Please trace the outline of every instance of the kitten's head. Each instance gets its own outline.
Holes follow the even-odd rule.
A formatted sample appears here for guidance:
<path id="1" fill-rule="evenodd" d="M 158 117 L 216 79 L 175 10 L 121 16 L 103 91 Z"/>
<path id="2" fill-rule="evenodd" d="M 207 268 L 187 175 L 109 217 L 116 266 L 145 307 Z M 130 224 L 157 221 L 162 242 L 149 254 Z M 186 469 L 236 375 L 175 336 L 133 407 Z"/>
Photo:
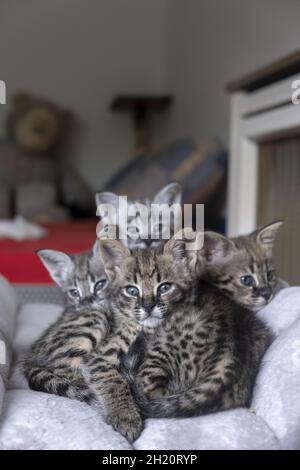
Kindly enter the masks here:
<path id="1" fill-rule="evenodd" d="M 190 266 L 196 259 L 195 252 L 187 253 L 184 241 L 173 238 L 159 251 L 153 249 L 137 250 L 132 252 L 119 241 L 107 239 L 100 241 L 102 259 L 113 296 L 111 300 L 114 310 L 134 319 L 143 326 L 147 328 L 155 328 L 171 313 L 177 303 L 183 300 L 189 293 L 192 281 Z"/>
<path id="2" fill-rule="evenodd" d="M 47 249 L 38 250 L 37 253 L 52 278 L 61 289 L 66 297 L 68 305 L 77 306 L 87 304 L 96 306 L 104 300 L 106 288 L 106 277 L 103 265 L 100 258 L 100 253 L 99 242 L 97 239 L 91 251 L 70 255 L 59 251 Z"/>
<path id="3" fill-rule="evenodd" d="M 103 205 L 109 204 L 119 211 L 119 198 L 116 194 L 107 192 L 95 194 L 98 211 L 97 212 L 100 217 L 100 224 L 102 228 L 112 225 L 118 225 L 120 229 L 124 234 L 124 244 L 131 249 L 141 249 L 161 246 L 165 240 L 169 239 L 174 233 L 175 227 L 181 227 L 182 216 L 181 211 L 181 203 L 182 193 L 180 184 L 173 182 L 161 189 L 152 199 L 148 199 L 141 201 L 127 201 L 128 207 L 128 214 L 119 213 L 119 220 L 112 219 L 107 213 L 103 214 L 99 208 Z M 166 205 L 168 208 L 172 207 L 172 215 L 171 219 L 160 217 L 156 220 L 151 219 L 151 205 Z M 127 221 L 127 234 L 122 227 L 122 219 L 124 216 Z M 145 215 L 143 208 L 147 210 Z"/>
<path id="4" fill-rule="evenodd" d="M 273 249 L 277 232 L 283 222 L 279 221 L 263 227 L 255 231 L 250 234 L 230 239 L 214 232 L 205 232 L 204 250 L 206 261 L 206 268 L 207 274 L 213 283 L 230 295 L 235 301 L 255 311 L 260 309 L 272 300 L 278 280 L 276 274 L 273 261 Z"/>

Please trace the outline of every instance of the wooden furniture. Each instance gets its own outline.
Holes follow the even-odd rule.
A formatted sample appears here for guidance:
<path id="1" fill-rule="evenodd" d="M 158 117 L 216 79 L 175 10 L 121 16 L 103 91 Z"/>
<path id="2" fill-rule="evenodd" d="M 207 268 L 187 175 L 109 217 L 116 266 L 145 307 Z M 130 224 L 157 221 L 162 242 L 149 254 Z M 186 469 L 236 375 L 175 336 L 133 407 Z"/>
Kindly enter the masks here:
<path id="1" fill-rule="evenodd" d="M 150 144 L 149 127 L 149 120 L 150 114 L 154 112 L 159 113 L 167 109 L 171 104 L 173 100 L 172 96 L 168 95 L 118 95 L 111 101 L 110 110 L 119 112 L 122 111 L 128 112 L 131 114 L 135 135 L 135 146 L 137 150 L 148 148 Z"/>
<path id="2" fill-rule="evenodd" d="M 300 79 L 300 51 L 230 83 L 227 88 L 232 93 L 231 107 L 230 155 L 229 172 L 228 213 L 227 234 L 231 236 L 250 232 L 258 226 L 280 219 L 285 222 L 280 232 L 276 245 L 275 259 L 279 275 L 293 285 L 300 285 L 300 251 L 299 238 L 300 216 L 300 104 L 293 104 L 292 97 L 295 90 L 292 86 L 293 82 Z"/>
<path id="3" fill-rule="evenodd" d="M 286 136 L 300 133 L 300 106 L 292 103 L 291 96 L 293 92 L 292 86 L 293 80 L 300 80 L 300 51 L 293 54 L 230 83 L 226 89 L 232 93 L 231 102 L 229 187 L 228 202 L 228 235 L 232 236 L 242 233 L 246 233 L 254 229 L 257 225 L 258 181 L 258 166 L 260 154 L 259 147 L 261 142 L 270 141 Z"/>

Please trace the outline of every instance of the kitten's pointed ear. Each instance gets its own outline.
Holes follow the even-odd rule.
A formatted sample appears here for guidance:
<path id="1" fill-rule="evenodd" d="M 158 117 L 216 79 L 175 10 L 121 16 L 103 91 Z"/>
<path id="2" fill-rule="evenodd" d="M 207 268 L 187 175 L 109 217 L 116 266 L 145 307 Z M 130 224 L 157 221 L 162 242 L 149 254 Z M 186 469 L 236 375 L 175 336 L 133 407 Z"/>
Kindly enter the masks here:
<path id="1" fill-rule="evenodd" d="M 96 215 L 100 217 L 102 223 L 109 224 L 116 224 L 115 216 L 117 211 L 119 207 L 119 196 L 111 192 L 103 192 L 101 193 L 97 193 L 95 196 L 96 207 L 97 207 Z M 112 211 L 108 211 L 109 206 L 115 209 Z"/>
<path id="2" fill-rule="evenodd" d="M 100 250 L 100 243 L 98 238 L 97 238 L 91 250 L 91 255 L 90 262 L 91 262 L 97 266 L 102 265 Z"/>
<path id="3" fill-rule="evenodd" d="M 124 245 L 118 240 L 113 240 L 108 238 L 104 238 L 99 240 L 100 250 L 100 256 L 103 263 L 105 271 L 108 277 L 112 278 L 116 270 L 121 266 L 125 259 L 129 257 L 131 254 L 128 248 Z"/>
<path id="4" fill-rule="evenodd" d="M 195 232 L 192 228 L 184 228 L 178 232 L 165 244 L 164 249 L 164 254 L 171 255 L 176 261 L 187 260 L 190 267 L 195 267 L 197 262 L 197 250 L 201 248 L 202 244 L 200 238 L 204 235 L 199 232 Z"/>
<path id="5" fill-rule="evenodd" d="M 266 249 L 272 249 L 274 245 L 276 236 L 279 229 L 283 223 L 283 221 L 276 221 L 276 222 L 266 225 L 252 233 L 256 238 L 257 242 L 261 245 Z"/>
<path id="6" fill-rule="evenodd" d="M 100 257 L 100 243 L 98 238 L 97 238 L 92 248 L 92 253 L 93 257 L 98 258 Z"/>
<path id="7" fill-rule="evenodd" d="M 105 272 L 103 263 L 101 258 L 100 247 L 100 242 L 98 238 L 97 238 L 90 252 L 89 262 L 89 266 L 94 275 L 98 277 L 99 280 L 101 276 L 105 277 Z"/>
<path id="8" fill-rule="evenodd" d="M 210 231 L 204 232 L 204 244 L 203 249 L 201 253 L 207 263 L 219 263 L 226 262 L 236 253 L 237 249 L 233 241 L 226 237 L 216 232 Z"/>
<path id="9" fill-rule="evenodd" d="M 96 193 L 95 195 L 95 199 L 97 207 L 101 204 L 110 204 L 117 208 L 118 206 L 119 201 L 119 197 L 117 194 L 110 192 L 102 192 L 100 193 Z"/>
<path id="10" fill-rule="evenodd" d="M 180 184 L 176 182 L 172 182 L 161 189 L 155 196 L 153 200 L 154 203 L 159 204 L 166 204 L 170 205 L 177 204 L 181 204 L 182 198 L 182 188 Z"/>
<path id="11" fill-rule="evenodd" d="M 46 249 L 43 249 L 35 251 L 44 265 L 48 271 L 53 280 L 61 287 L 72 274 L 73 273 L 74 265 L 72 258 L 68 255 L 62 252 L 54 250 Z"/>

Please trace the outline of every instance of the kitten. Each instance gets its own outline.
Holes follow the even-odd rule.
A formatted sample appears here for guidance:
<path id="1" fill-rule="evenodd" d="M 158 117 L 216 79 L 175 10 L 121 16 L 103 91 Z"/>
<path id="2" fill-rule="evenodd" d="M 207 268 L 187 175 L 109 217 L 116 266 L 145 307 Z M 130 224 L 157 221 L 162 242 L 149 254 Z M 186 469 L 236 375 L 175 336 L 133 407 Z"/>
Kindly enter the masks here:
<path id="1" fill-rule="evenodd" d="M 92 401 L 92 394 L 81 372 L 80 367 L 83 362 L 97 346 L 108 334 L 112 320 L 106 301 L 106 279 L 104 269 L 100 259 L 98 241 L 90 252 L 72 255 L 52 250 L 40 250 L 38 254 L 51 275 L 67 296 L 67 306 L 57 321 L 47 329 L 45 333 L 34 343 L 25 357 L 23 364 L 23 369 L 31 389 L 66 396 L 88 402 Z"/>
<path id="2" fill-rule="evenodd" d="M 128 214 L 119 214 L 119 218 L 125 217 L 127 221 L 127 233 L 125 233 L 124 242 L 130 249 L 143 249 L 149 247 L 157 247 L 161 246 L 164 240 L 168 239 L 181 227 L 182 223 L 181 203 L 182 193 L 180 184 L 174 182 L 167 185 L 163 188 L 151 199 L 147 199 L 139 201 L 127 201 L 128 205 Z M 107 214 L 105 215 L 100 211 L 99 206 L 103 204 L 107 204 L 112 205 L 118 212 L 119 206 L 119 196 L 113 193 L 106 192 L 96 194 L 97 213 L 100 217 L 100 225 L 102 229 L 110 225 L 114 226 L 118 225 L 123 232 L 122 225 L 119 220 L 117 221 L 110 218 Z M 151 204 L 166 205 L 170 207 L 173 206 L 173 216 L 170 222 L 161 218 L 160 220 L 151 222 Z M 148 216 L 144 220 L 139 209 L 139 204 L 143 204 L 146 208 L 148 212 Z"/>
<path id="3" fill-rule="evenodd" d="M 93 303 L 93 306 L 97 307 L 98 292 L 100 295 L 100 299 L 102 299 L 102 290 L 106 282 L 104 269 L 100 259 L 99 248 L 99 242 L 97 239 L 92 249 L 88 251 L 70 255 L 63 252 L 49 249 L 45 249 L 37 250 L 37 254 L 52 278 L 60 288 L 64 295 L 67 306 L 77 306 L 85 303 L 89 304 Z"/>
<path id="4" fill-rule="evenodd" d="M 134 341 L 142 328 L 136 321 L 134 315 L 115 300 L 117 286 L 114 281 L 114 271 L 119 269 L 120 261 L 117 252 L 113 260 L 113 267 L 107 260 L 106 240 L 102 242 L 102 256 L 104 260 L 109 282 L 106 282 L 106 274 L 100 258 L 98 242 L 97 241 L 92 252 L 72 256 L 46 249 L 39 253 L 53 278 L 68 295 L 68 306 L 55 324 L 50 327 L 32 347 L 25 359 L 23 368 L 31 389 L 65 396 L 87 402 L 104 412 L 106 421 L 122 434 L 131 442 L 137 438 L 143 427 L 141 417 L 127 381 L 119 373 L 120 357 L 128 352 L 128 348 Z M 117 242 L 125 253 L 129 256 L 129 249 Z"/>
<path id="5" fill-rule="evenodd" d="M 235 303 L 214 286 L 204 281 L 199 282 L 199 270 L 203 269 L 195 252 L 186 249 L 185 241 L 172 238 L 165 246 L 161 255 L 152 250 L 138 251 L 130 256 L 123 251 L 124 259 L 118 263 L 123 267 L 115 270 L 115 302 L 143 327 L 144 332 L 132 346 L 123 360 L 123 375 L 128 379 L 143 416 L 155 418 L 193 416 L 240 406 L 249 406 L 254 382 L 261 359 L 270 341 L 269 331 L 250 311 Z"/>
<path id="6" fill-rule="evenodd" d="M 143 428 L 142 418 L 127 381 L 120 372 L 121 359 L 128 353 L 130 346 L 135 342 L 143 327 L 136 319 L 135 312 L 127 302 L 131 297 L 122 286 L 129 283 L 126 278 L 127 272 L 133 261 L 128 248 L 123 245 L 120 241 L 103 238 L 100 242 L 100 253 L 110 288 L 108 298 L 110 312 L 113 320 L 110 333 L 93 353 L 83 368 L 84 372 L 93 394 L 105 410 L 106 422 L 132 442 L 139 436 Z"/>
<path id="7" fill-rule="evenodd" d="M 254 311 L 258 311 L 271 301 L 280 288 L 285 284 L 277 276 L 274 266 L 273 255 L 273 251 L 276 235 L 283 222 L 279 221 L 260 228 L 249 234 L 230 239 L 217 233 L 211 232 L 205 232 L 204 250 L 199 253 L 202 257 L 205 252 L 206 272 L 206 278 L 225 293 L 231 297 L 234 301 Z"/>

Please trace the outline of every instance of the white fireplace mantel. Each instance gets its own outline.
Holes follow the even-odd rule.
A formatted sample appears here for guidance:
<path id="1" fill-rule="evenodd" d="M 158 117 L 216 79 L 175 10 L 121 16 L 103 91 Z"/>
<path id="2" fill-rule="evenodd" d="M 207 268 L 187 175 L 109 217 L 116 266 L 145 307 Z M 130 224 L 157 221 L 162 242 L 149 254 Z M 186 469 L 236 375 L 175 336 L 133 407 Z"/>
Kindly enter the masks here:
<path id="1" fill-rule="evenodd" d="M 230 141 L 229 180 L 228 203 L 228 222 L 227 235 L 232 236 L 249 232 L 255 229 L 257 225 L 257 198 L 258 174 L 259 142 L 296 132 L 300 129 L 300 106 L 292 103 L 291 96 L 294 91 L 292 87 L 292 81 L 300 79 L 300 64 L 298 73 L 289 75 L 285 74 L 285 78 L 279 79 L 272 83 L 272 80 L 267 80 L 265 85 L 256 87 L 254 91 L 249 87 L 250 81 L 242 79 L 243 86 L 239 87 L 237 82 L 228 87 L 232 93 L 231 102 Z M 265 70 L 271 69 L 274 73 L 274 63 Z M 262 70 L 259 74 L 262 83 Z"/>

